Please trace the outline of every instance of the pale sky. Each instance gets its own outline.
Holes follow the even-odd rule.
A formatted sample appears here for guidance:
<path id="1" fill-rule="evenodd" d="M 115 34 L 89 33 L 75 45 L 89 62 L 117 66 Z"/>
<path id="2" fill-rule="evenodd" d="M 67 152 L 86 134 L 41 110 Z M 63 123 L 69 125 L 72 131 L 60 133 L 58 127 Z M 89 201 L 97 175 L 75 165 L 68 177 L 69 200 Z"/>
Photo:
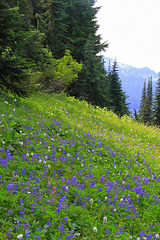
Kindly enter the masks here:
<path id="1" fill-rule="evenodd" d="M 97 15 L 98 24 L 100 25 L 99 29 L 97 33 L 100 34 L 103 40 L 108 42 L 109 46 L 105 53 L 101 53 L 107 57 L 116 58 L 118 62 L 131 65 L 134 67 L 148 67 L 153 70 L 160 73 L 160 0 L 97 0 L 95 7 L 102 6 Z"/>

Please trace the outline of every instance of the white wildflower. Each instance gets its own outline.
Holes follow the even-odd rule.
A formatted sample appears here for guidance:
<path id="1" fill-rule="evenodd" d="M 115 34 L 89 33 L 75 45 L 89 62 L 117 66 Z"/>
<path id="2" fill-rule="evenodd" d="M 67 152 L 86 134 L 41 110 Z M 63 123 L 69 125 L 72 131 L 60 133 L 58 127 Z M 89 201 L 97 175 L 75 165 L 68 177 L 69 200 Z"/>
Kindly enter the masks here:
<path id="1" fill-rule="evenodd" d="M 104 223 L 107 223 L 107 217 L 104 217 L 103 220 Z"/>
<path id="2" fill-rule="evenodd" d="M 21 240 L 23 238 L 23 234 L 21 234 L 17 236 L 17 239 Z"/>
<path id="3" fill-rule="evenodd" d="M 97 228 L 95 226 L 93 229 L 93 232 L 97 232 Z"/>

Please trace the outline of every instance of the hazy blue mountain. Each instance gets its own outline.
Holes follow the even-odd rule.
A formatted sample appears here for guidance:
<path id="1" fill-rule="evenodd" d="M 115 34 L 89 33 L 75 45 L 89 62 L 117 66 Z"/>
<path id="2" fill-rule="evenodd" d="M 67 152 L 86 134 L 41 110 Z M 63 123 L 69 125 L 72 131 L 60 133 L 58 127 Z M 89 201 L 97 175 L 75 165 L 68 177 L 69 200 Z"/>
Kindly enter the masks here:
<path id="1" fill-rule="evenodd" d="M 128 96 L 127 101 L 127 102 L 131 104 L 129 105 L 130 111 L 134 112 L 134 109 L 139 110 L 139 107 L 142 93 L 144 82 L 144 80 L 148 81 L 149 77 L 153 76 L 152 77 L 153 83 L 153 92 L 154 94 L 155 86 L 155 82 L 157 81 L 159 74 L 152 70 L 147 67 L 141 68 L 132 67 L 132 66 L 121 63 L 118 62 L 119 76 L 121 80 L 123 90 L 126 94 Z M 113 59 L 105 57 L 104 58 L 106 71 L 108 68 L 109 62 L 109 60 L 112 67 Z"/>

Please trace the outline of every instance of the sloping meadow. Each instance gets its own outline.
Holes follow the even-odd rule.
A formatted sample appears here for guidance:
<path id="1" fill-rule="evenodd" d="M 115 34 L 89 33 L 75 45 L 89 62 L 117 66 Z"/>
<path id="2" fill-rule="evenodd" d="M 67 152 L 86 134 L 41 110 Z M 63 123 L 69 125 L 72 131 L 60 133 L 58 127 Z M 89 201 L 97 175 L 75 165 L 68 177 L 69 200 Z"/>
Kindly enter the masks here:
<path id="1" fill-rule="evenodd" d="M 0 239 L 38 239 L 42 240 L 85 239 L 92 240 L 111 239 L 159 239 L 160 230 L 160 129 L 153 127 L 148 127 L 138 123 L 126 116 L 120 119 L 110 111 L 89 105 L 84 101 L 79 101 L 64 94 L 54 95 L 36 94 L 27 99 L 9 98 L 0 95 L 0 201 Z"/>

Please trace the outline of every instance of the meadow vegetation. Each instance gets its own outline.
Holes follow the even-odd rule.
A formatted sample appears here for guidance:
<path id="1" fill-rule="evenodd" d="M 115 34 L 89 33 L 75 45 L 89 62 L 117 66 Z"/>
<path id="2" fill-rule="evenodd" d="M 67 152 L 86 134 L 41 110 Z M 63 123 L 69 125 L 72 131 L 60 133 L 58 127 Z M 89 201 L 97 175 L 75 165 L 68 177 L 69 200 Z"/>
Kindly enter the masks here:
<path id="1" fill-rule="evenodd" d="M 160 133 L 159 128 L 138 123 L 128 116 L 119 117 L 108 109 L 93 106 L 84 101 L 80 101 L 63 93 L 50 95 L 37 93 L 25 99 L 10 97 L 0 94 L 0 217 L 0 239 L 21 239 L 68 240 L 73 239 L 78 240 L 125 239 L 159 239 L 160 229 Z"/>

